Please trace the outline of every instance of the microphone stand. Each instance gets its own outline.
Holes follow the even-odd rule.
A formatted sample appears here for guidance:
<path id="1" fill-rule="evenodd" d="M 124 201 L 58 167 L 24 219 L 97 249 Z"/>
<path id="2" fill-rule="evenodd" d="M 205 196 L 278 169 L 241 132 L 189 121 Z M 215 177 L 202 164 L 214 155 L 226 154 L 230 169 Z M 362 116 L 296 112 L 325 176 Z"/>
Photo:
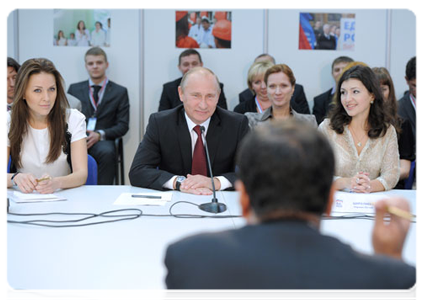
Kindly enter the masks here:
<path id="1" fill-rule="evenodd" d="M 227 209 L 226 205 L 223 203 L 219 203 L 217 198 L 216 197 L 216 191 L 214 183 L 214 179 L 209 155 L 207 143 L 204 134 L 205 129 L 202 125 L 200 128 L 201 130 L 202 136 L 198 138 L 202 138 L 204 136 L 204 146 L 206 151 L 206 155 L 211 178 L 213 195 L 212 202 L 206 203 L 199 205 L 199 208 L 204 211 L 211 213 L 220 213 L 226 211 Z"/>

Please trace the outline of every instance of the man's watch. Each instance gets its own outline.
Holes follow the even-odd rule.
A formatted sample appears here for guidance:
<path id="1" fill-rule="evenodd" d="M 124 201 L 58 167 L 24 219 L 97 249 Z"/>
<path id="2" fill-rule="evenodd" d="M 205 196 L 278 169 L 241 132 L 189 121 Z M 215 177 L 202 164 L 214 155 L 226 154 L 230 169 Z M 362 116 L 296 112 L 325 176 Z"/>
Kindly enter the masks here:
<path id="1" fill-rule="evenodd" d="M 176 190 L 180 191 L 180 189 L 181 183 L 187 178 L 184 176 L 177 176 L 176 181 Z"/>
<path id="2" fill-rule="evenodd" d="M 14 178 L 15 178 L 18 173 L 19 175 L 19 172 L 16 172 L 13 176 L 12 174 L 11 180 L 12 186 L 17 186 L 17 185 L 14 180 Z"/>

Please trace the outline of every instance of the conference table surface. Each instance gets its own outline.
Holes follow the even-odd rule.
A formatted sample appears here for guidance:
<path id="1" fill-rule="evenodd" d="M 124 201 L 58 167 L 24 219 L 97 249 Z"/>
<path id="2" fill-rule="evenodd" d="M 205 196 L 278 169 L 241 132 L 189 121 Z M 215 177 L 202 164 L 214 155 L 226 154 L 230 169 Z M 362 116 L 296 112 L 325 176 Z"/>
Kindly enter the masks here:
<path id="1" fill-rule="evenodd" d="M 10 212 L 23 214 L 32 213 L 70 212 L 75 213 L 100 213 L 118 209 L 137 208 L 142 210 L 144 214 L 154 214 L 162 216 L 143 216 L 133 220 L 79 227 L 53 228 L 9 223 L 7 227 L 7 273 L 9 285 L 15 289 L 164 289 L 166 272 L 164 264 L 165 251 L 169 244 L 192 234 L 238 228 L 245 225 L 245 219 L 237 217 L 222 218 L 220 216 L 241 215 L 237 192 L 217 192 L 218 201 L 224 203 L 229 207 L 226 212 L 216 215 L 200 211 L 197 206 L 183 202 L 174 206 L 172 210 L 173 214 L 184 214 L 218 216 L 218 218 L 179 218 L 168 216 L 170 206 L 178 201 L 184 201 L 200 204 L 210 202 L 212 196 L 199 196 L 169 191 L 172 195 L 172 200 L 163 206 L 122 206 L 113 204 L 121 193 L 137 193 L 154 191 L 130 186 L 83 186 L 78 188 L 59 191 L 54 194 L 65 197 L 66 201 L 27 203 L 15 203 L 11 201 Z M 372 254 L 371 239 L 373 220 L 355 219 L 323 220 L 321 226 L 321 232 L 338 238 L 355 249 L 364 253 Z M 406 262 L 415 265 L 416 259 L 416 224 L 412 224 L 404 246 L 403 257 Z M 76 218 L 71 216 L 49 216 L 25 217 L 9 215 L 7 220 L 49 219 L 66 220 Z M 400 194 L 410 201 L 412 211 L 415 212 L 415 191 L 406 191 L 394 190 L 387 193 L 391 195 Z M 109 220 L 105 218 L 96 221 Z M 94 222 L 92 219 L 84 222 Z"/>

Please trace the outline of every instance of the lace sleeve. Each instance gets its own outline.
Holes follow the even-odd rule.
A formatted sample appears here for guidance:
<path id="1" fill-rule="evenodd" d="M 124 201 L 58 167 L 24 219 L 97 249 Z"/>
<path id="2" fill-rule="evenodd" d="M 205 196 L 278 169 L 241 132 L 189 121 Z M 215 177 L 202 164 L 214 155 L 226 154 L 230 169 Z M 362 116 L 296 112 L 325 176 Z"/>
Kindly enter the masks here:
<path id="1" fill-rule="evenodd" d="M 388 130 L 385 137 L 386 141 L 385 145 L 386 144 L 381 167 L 381 171 L 380 176 L 376 179 L 380 181 L 386 190 L 389 190 L 395 187 L 399 179 L 400 173 L 399 155 L 398 146 L 397 136 L 395 130 L 391 124 Z"/>

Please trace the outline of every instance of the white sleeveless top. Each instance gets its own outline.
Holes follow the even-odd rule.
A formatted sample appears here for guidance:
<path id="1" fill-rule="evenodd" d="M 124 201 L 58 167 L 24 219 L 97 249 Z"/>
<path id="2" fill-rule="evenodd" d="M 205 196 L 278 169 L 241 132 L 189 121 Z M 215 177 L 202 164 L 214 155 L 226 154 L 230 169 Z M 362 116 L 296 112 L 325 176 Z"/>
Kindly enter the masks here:
<path id="1" fill-rule="evenodd" d="M 70 167 L 67 161 L 67 155 L 62 152 L 57 160 L 52 163 L 46 164 L 45 162 L 49 152 L 50 144 L 49 128 L 41 129 L 35 129 L 28 125 L 28 131 L 22 142 L 21 159 L 22 168 L 18 169 L 19 172 L 24 173 L 31 173 L 37 178 L 39 178 L 45 174 L 48 174 L 53 177 L 63 176 L 71 174 Z M 68 109 L 67 113 L 68 119 L 68 131 L 72 134 L 71 143 L 86 138 L 86 127 L 85 116 L 76 109 Z M 11 118 L 10 110 L 7 116 L 7 128 L 9 133 Z M 8 137 L 7 142 L 7 146 L 10 147 L 10 141 Z"/>

